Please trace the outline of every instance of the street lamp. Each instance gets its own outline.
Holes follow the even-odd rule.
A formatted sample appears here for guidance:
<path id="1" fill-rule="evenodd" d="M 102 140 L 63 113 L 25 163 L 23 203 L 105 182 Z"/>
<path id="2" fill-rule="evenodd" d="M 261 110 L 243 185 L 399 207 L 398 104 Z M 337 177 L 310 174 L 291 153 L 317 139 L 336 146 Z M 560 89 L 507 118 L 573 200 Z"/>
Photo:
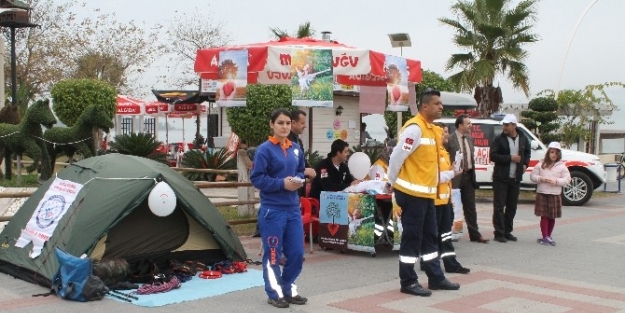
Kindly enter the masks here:
<path id="1" fill-rule="evenodd" d="M 392 47 L 395 48 L 400 47 L 400 56 L 404 57 L 403 56 L 403 47 L 411 47 L 411 42 L 410 37 L 408 33 L 395 33 L 391 34 L 388 34 Z M 398 110 L 397 115 L 397 135 L 398 137 L 402 126 L 402 112 Z"/>
<path id="2" fill-rule="evenodd" d="M 559 77 L 555 94 L 555 98 L 557 99 L 558 94 L 560 91 L 561 82 L 563 74 L 565 63 L 573 40 L 579 26 L 587 13 L 599 0 L 592 0 L 592 1 L 584 11 L 580 17 L 574 28 L 568 43 L 562 63 Z"/>
<path id="3" fill-rule="evenodd" d="M 24 2 L 17 0 L 4 0 L 0 2 L 0 27 L 6 27 L 10 28 L 11 40 L 11 94 L 12 106 L 17 106 L 17 87 L 16 64 L 16 38 L 16 28 L 35 27 L 39 26 L 30 22 L 30 16 L 31 8 Z M 12 162 L 10 152 L 5 148 L 5 175 L 6 179 L 11 179 Z M 18 173 L 18 179 L 21 179 L 21 173 Z M 18 162 L 18 170 L 20 166 Z"/>

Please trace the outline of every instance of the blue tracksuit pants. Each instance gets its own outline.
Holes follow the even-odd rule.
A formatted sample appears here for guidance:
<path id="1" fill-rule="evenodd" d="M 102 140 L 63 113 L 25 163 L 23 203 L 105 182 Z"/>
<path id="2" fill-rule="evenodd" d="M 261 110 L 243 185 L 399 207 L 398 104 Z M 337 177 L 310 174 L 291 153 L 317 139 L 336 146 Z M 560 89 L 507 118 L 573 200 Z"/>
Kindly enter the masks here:
<path id="1" fill-rule="evenodd" d="M 294 283 L 301 272 L 303 266 L 304 248 L 304 235 L 300 207 L 288 210 L 283 210 L 261 207 L 259 211 L 258 223 L 263 245 L 263 275 L 265 283 L 265 289 L 270 299 L 274 299 L 298 296 L 297 287 Z M 280 266 L 280 260 L 283 254 L 287 259 L 282 272 Z"/>

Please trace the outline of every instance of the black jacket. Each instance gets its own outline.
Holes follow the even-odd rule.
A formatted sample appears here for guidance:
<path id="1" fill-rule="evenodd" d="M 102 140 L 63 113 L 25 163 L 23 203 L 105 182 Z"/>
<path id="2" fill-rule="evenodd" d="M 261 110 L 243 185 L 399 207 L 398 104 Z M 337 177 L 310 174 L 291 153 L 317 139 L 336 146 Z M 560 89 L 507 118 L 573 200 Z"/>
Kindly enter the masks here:
<path id="1" fill-rule="evenodd" d="M 494 163 L 493 180 L 509 180 L 509 175 L 511 160 L 510 149 L 507 134 L 501 133 L 494 138 L 490 146 L 490 160 Z M 524 172 L 523 166 L 528 166 L 531 158 L 531 146 L 529 140 L 521 132 L 517 130 L 518 141 L 519 145 L 519 155 L 521 156 L 521 160 L 516 169 L 516 182 L 521 183 Z"/>
<path id="2" fill-rule="evenodd" d="M 294 133 L 291 131 L 287 138 L 293 143 L 297 143 L 300 148 L 301 153 L 305 156 L 306 156 L 304 149 L 303 143 L 299 136 Z M 306 168 L 310 168 L 311 167 L 307 159 L 305 159 L 305 166 Z"/>
<path id="3" fill-rule="evenodd" d="M 309 196 L 314 198 L 319 199 L 321 191 L 341 191 L 350 186 L 355 179 L 351 174 L 348 167 L 345 163 L 340 164 L 339 168 L 337 169 L 332 162 L 331 158 L 325 158 L 315 167 L 316 176 L 313 180 Z"/>

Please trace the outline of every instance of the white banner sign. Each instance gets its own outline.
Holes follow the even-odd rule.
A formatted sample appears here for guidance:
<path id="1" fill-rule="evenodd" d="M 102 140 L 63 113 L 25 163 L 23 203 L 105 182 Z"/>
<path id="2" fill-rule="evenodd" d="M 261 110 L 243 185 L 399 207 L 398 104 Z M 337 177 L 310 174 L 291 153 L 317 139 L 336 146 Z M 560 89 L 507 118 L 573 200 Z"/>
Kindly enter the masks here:
<path id="1" fill-rule="evenodd" d="M 56 178 L 40 201 L 38 205 L 26 226 L 22 231 L 20 237 L 14 246 L 24 248 L 28 243 L 33 242 L 33 249 L 29 257 L 34 258 L 40 255 L 44 245 L 51 237 L 59 222 L 76 198 L 83 185 L 75 183 L 71 181 Z"/>
<path id="2" fill-rule="evenodd" d="M 371 64 L 369 50 L 355 49 L 335 49 L 332 49 L 332 59 L 333 75 L 363 75 L 370 74 L 371 70 Z M 286 47 L 269 47 L 267 63 L 265 69 L 266 72 L 271 73 L 291 73 L 291 65 L 292 51 L 298 47 L 292 46 Z M 309 50 L 324 49 L 329 49 L 326 47 L 305 46 L 300 48 Z M 264 78 L 261 74 L 259 79 Z"/>

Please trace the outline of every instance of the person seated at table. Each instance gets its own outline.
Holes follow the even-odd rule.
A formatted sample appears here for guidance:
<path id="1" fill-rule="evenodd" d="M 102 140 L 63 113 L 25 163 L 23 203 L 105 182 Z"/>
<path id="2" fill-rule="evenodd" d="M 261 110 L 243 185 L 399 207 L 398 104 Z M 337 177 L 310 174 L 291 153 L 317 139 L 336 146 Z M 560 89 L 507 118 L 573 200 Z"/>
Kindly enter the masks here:
<path id="1" fill-rule="evenodd" d="M 316 175 L 312 182 L 309 197 L 319 199 L 322 191 L 341 191 L 350 186 L 351 185 L 356 185 L 363 180 L 357 180 L 352 176 L 346 163 L 349 153 L 349 144 L 341 139 L 337 139 L 332 143 L 330 152 L 325 159 L 319 162 L 315 168 Z"/>

